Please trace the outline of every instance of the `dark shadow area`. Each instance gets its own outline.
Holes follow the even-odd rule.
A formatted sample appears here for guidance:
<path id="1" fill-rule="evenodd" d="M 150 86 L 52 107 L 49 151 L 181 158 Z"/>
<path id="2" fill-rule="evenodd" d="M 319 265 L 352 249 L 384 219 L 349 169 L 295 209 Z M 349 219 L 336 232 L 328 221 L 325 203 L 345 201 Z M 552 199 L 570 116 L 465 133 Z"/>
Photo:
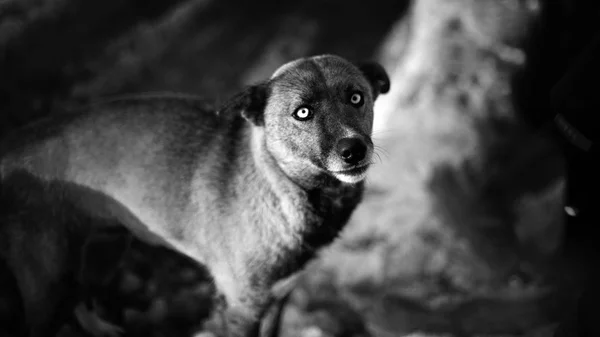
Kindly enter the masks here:
<path id="1" fill-rule="evenodd" d="M 575 1 L 547 1 L 542 14 L 542 19 L 531 37 L 526 51 L 529 59 L 527 67 L 515 77 L 513 85 L 515 104 L 519 113 L 530 125 L 554 140 L 565 156 L 566 184 L 566 205 L 577 211 L 577 216 L 569 216 L 565 214 L 566 226 L 565 239 L 565 253 L 575 255 L 591 262 L 597 259 L 598 254 L 596 241 L 600 238 L 595 232 L 595 226 L 600 220 L 600 214 L 595 210 L 598 199 L 596 195 L 600 185 L 600 179 L 598 175 L 598 163 L 566 141 L 554 126 L 553 119 L 556 113 L 564 113 L 560 107 L 551 105 L 551 90 L 559 82 L 573 62 L 598 32 L 597 26 L 600 19 L 600 4 L 593 1 L 577 0 Z M 591 115 L 596 113 L 592 109 L 586 126 L 594 135 L 600 130 Z M 596 78 L 592 75 L 579 84 L 594 92 Z"/>
<path id="2" fill-rule="evenodd" d="M 600 17 L 600 4 L 592 1 L 577 1 L 548 1 L 542 14 L 542 19 L 527 45 L 528 65 L 516 76 L 513 84 L 515 104 L 520 115 L 535 128 L 541 128 L 552 122 L 557 109 L 550 104 L 550 91 L 564 75 L 568 67 L 597 32 L 597 24 Z M 576 172 L 568 177 L 579 180 L 582 175 L 590 178 L 591 174 L 583 165 L 577 165 Z M 545 128 L 557 141 L 558 145 L 563 145 L 562 138 L 553 128 Z M 565 154 L 576 160 L 568 162 L 576 162 L 577 157 L 576 153 L 569 152 Z M 582 196 L 582 200 L 591 198 Z"/>
<path id="3" fill-rule="evenodd" d="M 364 6 L 359 2 L 309 0 L 297 2 L 283 2 L 271 0 L 251 2 L 236 0 L 212 1 L 88 1 L 71 0 L 64 2 L 48 2 L 43 9 L 12 1 L 2 7 L 0 21 L 0 31 L 14 29 L 12 38 L 0 39 L 0 107 L 1 135 L 8 128 L 22 125 L 33 119 L 60 110 L 63 103 L 77 99 L 80 103 L 101 95 L 160 90 L 192 92 L 213 99 L 226 98 L 241 87 L 244 73 L 268 50 L 279 36 L 292 35 L 291 40 L 283 43 L 283 53 L 290 59 L 317 53 L 336 53 L 351 59 L 371 58 L 390 27 L 406 10 L 409 1 L 378 1 L 376 6 Z M 294 41 L 294 34 L 303 34 L 303 30 L 309 32 L 304 37 L 311 41 L 308 49 L 294 46 L 306 42 Z M 101 81 L 110 81 L 109 85 L 103 85 Z"/>
<path id="4" fill-rule="evenodd" d="M 591 61 L 581 67 L 578 75 L 565 82 L 565 75 L 573 76 L 572 69 L 579 61 L 582 52 L 590 47 L 594 39 L 598 40 L 598 23 L 600 19 L 600 4 L 595 1 L 547 1 L 540 24 L 532 37 L 527 51 L 530 58 L 529 65 L 516 77 L 513 84 L 515 104 L 522 116 L 533 126 L 553 138 L 564 154 L 566 175 L 565 210 L 565 231 L 563 239 L 562 262 L 571 269 L 573 275 L 580 274 L 584 281 L 563 289 L 580 299 L 576 305 L 570 306 L 560 316 L 565 319 L 556 336 L 595 336 L 599 333 L 595 315 L 598 296 L 598 261 L 600 254 L 597 226 L 600 221 L 600 214 L 597 210 L 600 199 L 597 195 L 600 185 L 600 160 L 595 143 L 590 153 L 576 147 L 567 134 L 561 132 L 553 119 L 559 114 L 597 144 L 600 133 L 600 128 L 596 117 L 598 106 L 597 78 L 600 73 L 597 52 L 586 57 Z"/>
<path id="5" fill-rule="evenodd" d="M 449 224 L 462 236 L 467 237 L 481 257 L 491 263 L 499 276 L 508 278 L 520 268 L 518 264 L 531 259 L 536 260 L 539 254 L 534 247 L 521 246 L 515 232 L 516 222 L 519 216 L 516 211 L 515 203 L 524 195 L 540 193 L 564 173 L 563 168 L 564 160 L 555 146 L 548 146 L 548 137 L 537 133 L 532 133 L 530 129 L 521 127 L 517 122 L 499 118 L 488 117 L 484 120 L 476 123 L 482 150 L 473 158 L 467 158 L 458 166 L 450 164 L 439 164 L 433 172 L 430 182 L 431 193 L 435 196 L 437 209 L 444 222 Z"/>
<path id="6" fill-rule="evenodd" d="M 76 82 L 91 75 L 82 65 L 86 60 L 102 54 L 103 49 L 109 40 L 138 23 L 155 18 L 177 5 L 180 1 L 97 1 L 73 0 L 68 2 L 54 1 L 38 4 L 31 2 L 10 1 L 3 3 L 0 12 L 0 31 L 4 31 L 8 37 L 4 40 L 0 39 L 0 110 L 2 114 L 0 134 L 10 125 L 21 125 L 32 119 L 50 113 L 54 101 L 66 98 L 72 85 Z M 17 36 L 9 36 L 11 31 Z"/>
<path id="7" fill-rule="evenodd" d="M 3 206 L 0 215 L 0 257 L 5 263 L 4 278 L 11 279 L 16 283 L 2 289 L 2 294 L 21 299 L 11 314 L 15 316 L 13 322 L 19 322 L 15 328 L 36 336 L 43 332 L 56 334 L 64 322 L 72 317 L 72 308 L 76 303 L 81 291 L 76 281 L 80 252 L 89 219 L 77 212 L 67 203 L 56 202 L 60 190 L 41 182 L 28 174 L 16 173 L 3 179 L 0 189 L 0 202 Z"/>

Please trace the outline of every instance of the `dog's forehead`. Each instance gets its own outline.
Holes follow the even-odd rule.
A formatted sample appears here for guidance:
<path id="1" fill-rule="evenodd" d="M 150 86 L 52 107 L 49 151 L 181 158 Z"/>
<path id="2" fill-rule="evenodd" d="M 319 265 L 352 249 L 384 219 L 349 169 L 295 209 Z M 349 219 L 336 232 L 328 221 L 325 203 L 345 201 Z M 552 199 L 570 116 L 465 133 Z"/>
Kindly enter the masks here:
<path id="1" fill-rule="evenodd" d="M 284 86 L 284 89 L 290 89 L 294 87 L 311 88 L 315 89 L 327 87 L 331 88 L 340 85 L 347 85 L 350 83 L 354 83 L 358 85 L 365 85 L 368 83 L 363 75 L 356 66 L 340 57 L 327 55 L 295 60 L 284 65 L 275 71 L 271 78 L 275 86 L 279 85 Z"/>
<path id="2" fill-rule="evenodd" d="M 361 72 L 355 65 L 348 61 L 340 57 L 335 56 L 331 55 L 324 55 L 311 58 L 310 60 L 316 64 L 320 71 L 325 74 L 328 80 L 342 79 L 347 80 L 350 78 L 355 77 L 359 79 L 363 79 L 364 78 Z"/>

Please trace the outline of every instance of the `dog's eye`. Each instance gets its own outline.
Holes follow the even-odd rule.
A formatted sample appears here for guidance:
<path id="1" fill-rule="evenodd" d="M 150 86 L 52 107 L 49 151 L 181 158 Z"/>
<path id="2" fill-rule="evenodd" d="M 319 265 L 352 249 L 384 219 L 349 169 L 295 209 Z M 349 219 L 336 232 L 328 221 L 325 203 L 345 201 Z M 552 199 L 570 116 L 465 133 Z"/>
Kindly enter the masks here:
<path id="1" fill-rule="evenodd" d="M 350 102 L 353 106 L 358 107 L 362 106 L 364 100 L 362 94 L 358 92 L 354 92 L 350 97 Z"/>
<path id="2" fill-rule="evenodd" d="M 306 106 L 298 108 L 293 114 L 293 117 L 296 119 L 300 121 L 304 121 L 309 119 L 312 118 L 313 113 L 312 110 L 308 107 L 304 107 Z"/>

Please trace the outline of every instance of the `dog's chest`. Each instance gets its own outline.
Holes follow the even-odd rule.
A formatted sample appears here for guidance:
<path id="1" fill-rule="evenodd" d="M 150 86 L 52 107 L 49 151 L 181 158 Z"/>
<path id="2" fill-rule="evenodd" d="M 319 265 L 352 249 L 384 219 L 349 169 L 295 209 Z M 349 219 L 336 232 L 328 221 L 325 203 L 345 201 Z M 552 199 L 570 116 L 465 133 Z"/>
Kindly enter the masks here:
<path id="1" fill-rule="evenodd" d="M 352 213 L 362 198 L 363 187 L 362 183 L 351 186 L 341 186 L 324 189 L 316 189 L 308 192 L 307 197 L 308 203 L 305 212 L 304 222 L 295 235 L 299 240 L 286 248 L 278 255 L 282 258 L 277 260 L 265 277 L 270 281 L 280 279 L 288 276 L 303 268 L 309 260 L 315 256 L 319 249 L 330 244 L 340 233 L 348 221 Z"/>

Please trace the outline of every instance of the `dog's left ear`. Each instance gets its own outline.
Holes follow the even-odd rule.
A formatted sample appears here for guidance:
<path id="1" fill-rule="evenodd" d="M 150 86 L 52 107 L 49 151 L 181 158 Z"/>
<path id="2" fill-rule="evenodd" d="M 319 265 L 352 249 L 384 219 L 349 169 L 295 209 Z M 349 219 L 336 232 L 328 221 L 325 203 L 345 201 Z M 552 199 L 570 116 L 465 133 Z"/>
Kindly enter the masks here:
<path id="1" fill-rule="evenodd" d="M 220 114 L 236 113 L 241 112 L 242 116 L 256 126 L 260 126 L 264 125 L 264 108 L 265 110 L 268 94 L 268 83 L 259 83 L 261 84 L 252 85 L 235 95 L 224 104 L 219 111 Z"/>
<path id="2" fill-rule="evenodd" d="M 388 75 L 386 71 L 379 63 L 373 62 L 362 62 L 357 64 L 358 68 L 369 81 L 372 88 L 373 98 L 376 99 L 379 94 L 384 94 L 390 91 L 390 80 Z"/>

